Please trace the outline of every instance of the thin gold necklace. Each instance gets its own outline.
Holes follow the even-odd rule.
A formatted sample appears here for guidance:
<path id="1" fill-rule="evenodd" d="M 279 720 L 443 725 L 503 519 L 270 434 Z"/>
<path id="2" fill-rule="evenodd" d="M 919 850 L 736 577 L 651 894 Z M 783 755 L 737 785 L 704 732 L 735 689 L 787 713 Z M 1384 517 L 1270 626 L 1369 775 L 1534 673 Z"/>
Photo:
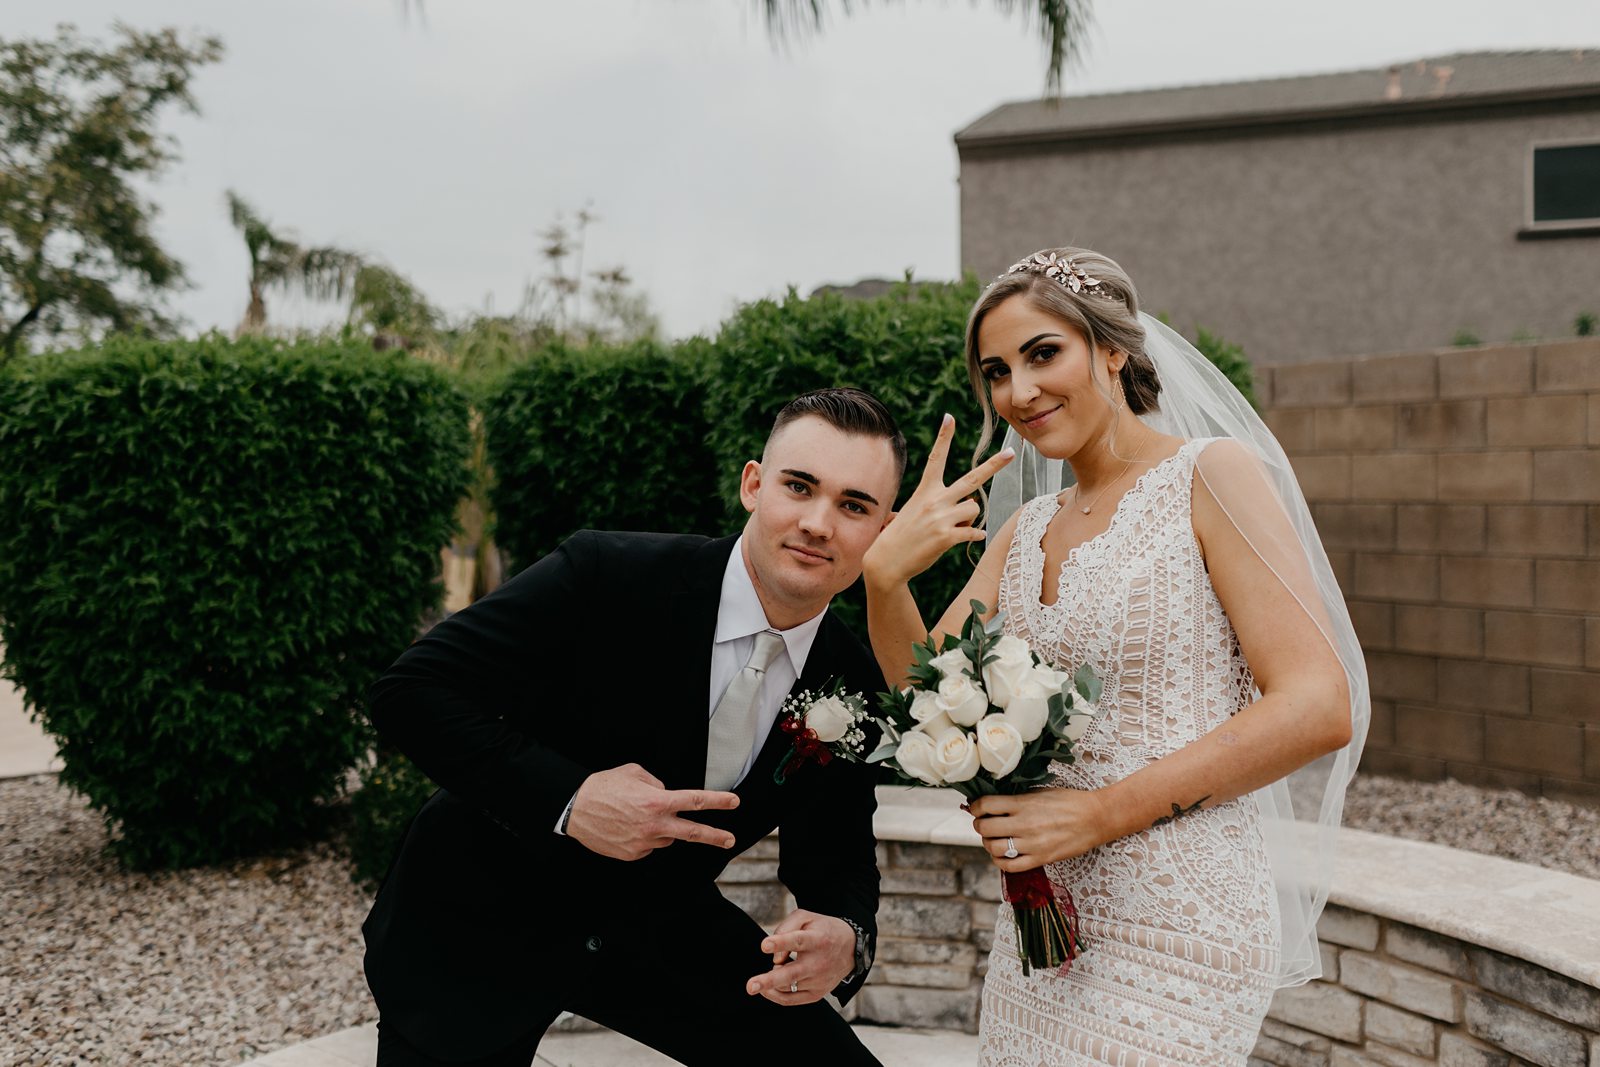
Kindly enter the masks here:
<path id="1" fill-rule="evenodd" d="M 1086 515 L 1091 513 L 1092 509 L 1097 505 L 1109 489 L 1124 476 L 1138 457 L 1137 451 L 1126 463 L 1116 476 L 1105 484 L 1089 504 L 1080 508 L 1081 513 Z M 1074 484 L 1074 504 L 1076 505 L 1081 495 L 1081 485 Z"/>

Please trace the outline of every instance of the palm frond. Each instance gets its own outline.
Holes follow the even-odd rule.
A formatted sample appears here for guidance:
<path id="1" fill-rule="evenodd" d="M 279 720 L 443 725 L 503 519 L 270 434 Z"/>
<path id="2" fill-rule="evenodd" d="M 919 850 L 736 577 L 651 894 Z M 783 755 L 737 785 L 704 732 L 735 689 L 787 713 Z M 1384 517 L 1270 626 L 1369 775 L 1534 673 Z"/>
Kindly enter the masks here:
<path id="1" fill-rule="evenodd" d="M 293 239 L 277 234 L 249 203 L 231 189 L 225 192 L 231 222 L 244 238 L 252 263 L 252 280 L 258 284 L 277 284 L 292 271 L 292 263 L 301 250 Z"/>
<path id="2" fill-rule="evenodd" d="M 1005 14 L 1021 13 L 1025 23 L 1032 25 L 1037 19 L 1038 29 L 1049 53 L 1046 75 L 1046 92 L 1052 96 L 1060 94 L 1063 75 L 1067 67 L 1081 60 L 1084 53 L 1088 31 L 1092 23 L 1092 0 L 995 0 L 996 6 Z"/>
<path id="3" fill-rule="evenodd" d="M 1081 58 L 1088 29 L 1092 23 L 1092 0 L 992 0 L 1003 15 L 1020 15 L 1028 27 L 1035 24 L 1048 51 L 1046 90 L 1050 95 L 1059 95 L 1065 70 Z M 828 0 L 760 0 L 768 33 L 779 42 L 821 31 L 828 13 Z M 847 17 L 855 10 L 867 7 L 870 0 L 840 0 L 839 9 Z"/>
<path id="4" fill-rule="evenodd" d="M 826 0 L 762 0 L 763 14 L 769 32 L 775 40 L 782 41 L 792 37 L 802 37 L 823 27 L 826 11 Z M 849 14 L 850 0 L 844 0 L 845 13 Z"/>
<path id="5" fill-rule="evenodd" d="M 311 298 L 323 300 L 340 299 L 347 295 L 364 261 L 359 254 L 332 247 L 316 247 L 300 250 L 294 259 L 290 270 L 279 284 L 284 287 L 297 287 Z"/>

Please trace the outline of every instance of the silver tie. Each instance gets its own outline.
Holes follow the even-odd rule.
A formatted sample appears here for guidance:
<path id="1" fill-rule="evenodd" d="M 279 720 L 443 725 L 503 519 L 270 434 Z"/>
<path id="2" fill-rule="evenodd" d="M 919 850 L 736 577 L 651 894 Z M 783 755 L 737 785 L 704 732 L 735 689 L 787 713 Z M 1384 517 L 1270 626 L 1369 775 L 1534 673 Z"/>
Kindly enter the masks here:
<path id="1" fill-rule="evenodd" d="M 717 705 L 709 724 L 705 785 L 708 790 L 729 790 L 738 782 L 755 744 L 761 684 L 766 671 L 785 646 L 781 636 L 769 629 L 756 634 L 754 649 L 747 663 L 729 685 Z"/>

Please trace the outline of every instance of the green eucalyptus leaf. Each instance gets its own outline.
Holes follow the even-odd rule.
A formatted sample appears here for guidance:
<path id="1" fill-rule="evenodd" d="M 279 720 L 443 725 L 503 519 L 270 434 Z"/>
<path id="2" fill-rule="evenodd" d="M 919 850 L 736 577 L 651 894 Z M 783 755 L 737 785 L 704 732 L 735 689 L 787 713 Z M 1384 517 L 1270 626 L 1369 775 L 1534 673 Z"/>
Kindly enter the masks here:
<path id="1" fill-rule="evenodd" d="M 1073 682 L 1076 689 L 1085 699 L 1092 703 L 1098 703 L 1103 689 L 1103 685 L 1095 672 L 1089 665 L 1085 664 L 1079 668 L 1074 675 Z"/>

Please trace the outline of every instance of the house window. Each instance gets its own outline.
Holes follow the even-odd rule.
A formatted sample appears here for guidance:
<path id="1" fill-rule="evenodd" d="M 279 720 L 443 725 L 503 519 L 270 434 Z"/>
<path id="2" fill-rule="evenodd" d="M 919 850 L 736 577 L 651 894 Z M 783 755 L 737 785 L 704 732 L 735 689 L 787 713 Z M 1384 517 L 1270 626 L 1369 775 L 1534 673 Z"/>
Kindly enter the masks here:
<path id="1" fill-rule="evenodd" d="M 1534 148 L 1532 162 L 1532 223 L 1536 227 L 1600 223 L 1600 143 L 1554 145 Z"/>

